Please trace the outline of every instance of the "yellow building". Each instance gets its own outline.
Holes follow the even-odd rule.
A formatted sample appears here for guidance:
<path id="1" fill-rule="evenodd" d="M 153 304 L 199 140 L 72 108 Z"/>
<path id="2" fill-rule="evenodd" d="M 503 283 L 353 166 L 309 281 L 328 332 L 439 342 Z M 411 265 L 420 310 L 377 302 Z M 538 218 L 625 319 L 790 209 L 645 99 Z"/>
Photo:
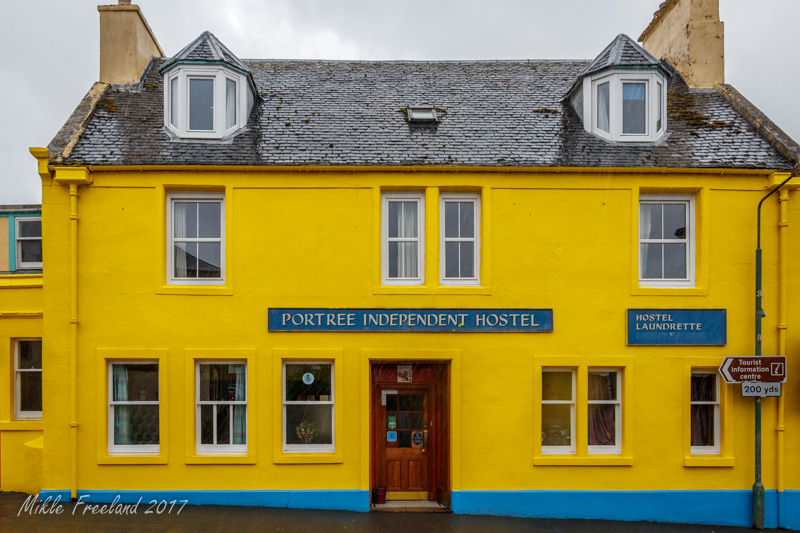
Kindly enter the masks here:
<path id="1" fill-rule="evenodd" d="M 380 62 L 240 60 L 208 31 L 167 60 L 136 6 L 101 6 L 101 77 L 47 150 L 34 150 L 41 176 L 45 283 L 41 332 L 12 333 L 4 342 L 19 335 L 43 338 L 43 406 L 40 478 L 26 477 L 28 464 L 15 459 L 37 434 L 11 439 L 11 403 L 3 404 L 2 488 L 41 488 L 40 497 L 170 501 L 369 511 L 402 499 L 463 513 L 751 525 L 755 404 L 716 372 L 725 357 L 753 355 L 756 209 L 761 199 L 798 171 L 797 146 L 721 79 L 721 28 L 715 2 L 667 1 L 643 36 L 644 48 L 622 34 L 592 61 Z M 796 178 L 763 203 L 763 354 L 788 356 L 788 376 L 779 398 L 764 398 L 762 440 L 767 527 L 800 527 L 800 408 L 796 380 L 800 307 L 798 293 Z M 699 36 L 718 35 L 719 53 L 701 61 L 692 56 Z M 663 34 L 687 27 L 704 29 L 672 41 Z"/>
<path id="2" fill-rule="evenodd" d="M 15 490 L 36 493 L 42 486 L 41 468 L 42 456 L 42 319 L 43 315 L 42 272 L 41 205 L 10 205 L 0 207 L 0 379 L 6 385 L 0 407 L 0 484 L 3 490 Z M 8 467 L 21 459 L 28 465 L 25 469 Z"/>

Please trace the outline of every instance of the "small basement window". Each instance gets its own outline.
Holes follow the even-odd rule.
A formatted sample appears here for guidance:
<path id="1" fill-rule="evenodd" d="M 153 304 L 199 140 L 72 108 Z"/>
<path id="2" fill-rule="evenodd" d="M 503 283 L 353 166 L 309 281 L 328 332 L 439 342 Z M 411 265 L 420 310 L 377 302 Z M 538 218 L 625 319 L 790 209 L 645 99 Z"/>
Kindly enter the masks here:
<path id="1" fill-rule="evenodd" d="M 407 108 L 408 120 L 410 124 L 433 124 L 438 123 L 438 117 L 435 108 L 429 105 L 422 105 L 418 106 L 410 106 Z"/>

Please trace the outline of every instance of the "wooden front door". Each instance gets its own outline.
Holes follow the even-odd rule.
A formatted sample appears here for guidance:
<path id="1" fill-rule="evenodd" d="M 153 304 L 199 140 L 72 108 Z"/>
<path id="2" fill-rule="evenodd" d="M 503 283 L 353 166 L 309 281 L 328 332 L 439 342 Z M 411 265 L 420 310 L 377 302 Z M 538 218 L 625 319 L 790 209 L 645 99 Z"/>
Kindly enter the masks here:
<path id="1" fill-rule="evenodd" d="M 372 363 L 371 372 L 371 416 L 370 420 L 371 460 L 371 488 L 386 489 L 386 500 L 419 500 L 436 501 L 447 509 L 450 505 L 450 406 L 449 363 L 412 361 Z"/>
<path id="2" fill-rule="evenodd" d="M 379 451 L 383 457 L 379 462 L 380 476 L 386 482 L 386 500 L 427 500 L 431 489 L 428 482 L 430 475 L 430 458 L 429 435 L 432 424 L 431 410 L 432 404 L 429 387 L 385 388 L 386 405 L 381 405 L 379 423 L 384 430 L 385 437 Z"/>
<path id="3" fill-rule="evenodd" d="M 433 494 L 431 483 L 432 475 L 432 460 L 433 398 L 431 385 L 381 384 L 379 388 L 381 397 L 376 418 L 377 426 L 376 473 L 381 484 L 387 488 L 387 500 L 428 500 Z"/>

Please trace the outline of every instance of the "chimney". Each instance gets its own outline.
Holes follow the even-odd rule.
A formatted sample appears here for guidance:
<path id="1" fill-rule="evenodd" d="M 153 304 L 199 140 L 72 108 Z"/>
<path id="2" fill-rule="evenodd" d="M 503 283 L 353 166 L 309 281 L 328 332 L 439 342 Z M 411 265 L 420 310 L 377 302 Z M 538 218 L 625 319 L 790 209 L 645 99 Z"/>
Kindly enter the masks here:
<path id="1" fill-rule="evenodd" d="M 670 63 L 681 75 L 691 88 L 712 88 L 717 84 L 724 83 L 724 25 L 719 18 L 719 0 L 666 0 L 660 6 L 653 19 L 639 38 L 644 48 L 653 55 Z"/>
<path id="2" fill-rule="evenodd" d="M 163 57 L 164 54 L 153 33 L 137 5 L 130 5 L 130 0 L 119 0 L 119 5 L 98 6 L 100 17 L 100 77 L 99 81 L 112 84 L 130 84 L 137 83 L 152 57 Z"/>

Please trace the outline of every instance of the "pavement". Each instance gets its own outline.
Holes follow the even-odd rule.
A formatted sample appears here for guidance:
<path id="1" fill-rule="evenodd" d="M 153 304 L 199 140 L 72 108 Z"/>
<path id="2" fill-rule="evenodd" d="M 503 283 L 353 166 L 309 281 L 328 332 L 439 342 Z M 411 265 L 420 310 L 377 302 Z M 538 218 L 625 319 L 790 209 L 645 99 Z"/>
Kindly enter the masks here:
<path id="1" fill-rule="evenodd" d="M 140 504 L 137 508 L 127 507 L 128 514 L 99 514 L 100 508 L 67 502 L 45 508 L 29 505 L 28 495 L 20 493 L 0 492 L 0 529 L 3 533 L 14 532 L 103 532 L 108 531 L 165 532 L 238 532 L 257 531 L 261 532 L 358 533 L 374 532 L 387 533 L 421 533 L 432 532 L 465 533 L 509 533 L 518 531 L 549 533 L 638 533 L 738 533 L 755 530 L 738 527 L 588 520 L 541 519 L 415 512 L 372 512 L 366 513 L 208 505 L 198 506 L 177 504 L 160 506 Z M 124 508 L 116 507 L 114 511 L 123 512 Z"/>

